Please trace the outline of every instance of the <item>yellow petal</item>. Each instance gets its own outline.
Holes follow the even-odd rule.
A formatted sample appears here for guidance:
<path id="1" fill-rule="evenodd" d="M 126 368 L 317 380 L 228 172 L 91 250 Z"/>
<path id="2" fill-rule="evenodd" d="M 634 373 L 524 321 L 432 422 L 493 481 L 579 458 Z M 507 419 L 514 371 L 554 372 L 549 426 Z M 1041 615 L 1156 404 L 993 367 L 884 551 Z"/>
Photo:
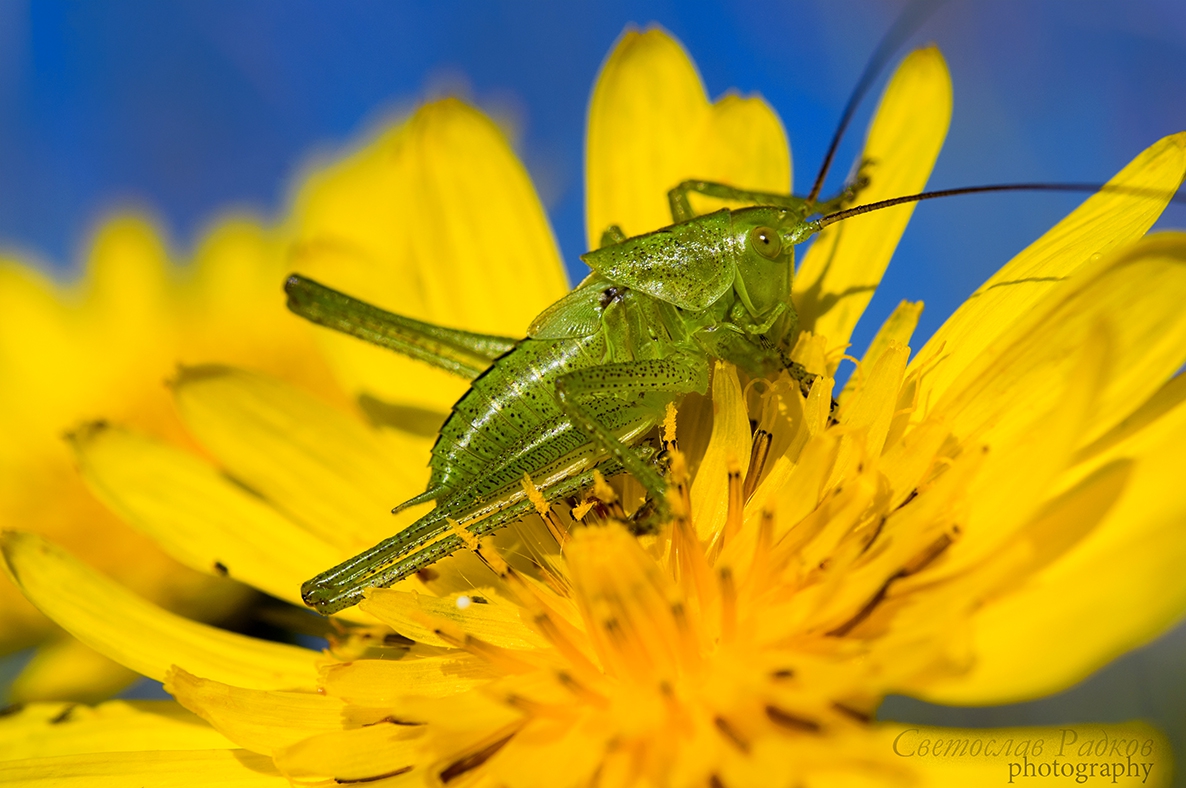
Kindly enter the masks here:
<path id="1" fill-rule="evenodd" d="M 686 179 L 706 179 L 755 190 L 785 193 L 790 189 L 791 170 L 785 134 L 774 112 L 760 99 L 728 96 L 711 106 L 694 66 L 679 43 L 661 29 L 651 28 L 642 33 L 627 28 L 602 68 L 590 102 L 586 163 L 586 207 L 588 243 L 592 249 L 599 245 L 601 234 L 611 224 L 619 224 L 628 236 L 650 231 L 672 223 L 667 191 Z"/>
<path id="2" fill-rule="evenodd" d="M 256 640 L 190 621 L 165 611 L 135 596 L 38 536 L 6 531 L 0 540 L 11 576 L 30 600 L 50 618 L 91 648 L 149 677 L 162 680 L 171 665 L 176 664 L 238 686 L 263 689 L 316 688 L 316 652 L 287 645 Z"/>
<path id="3" fill-rule="evenodd" d="M 449 646 L 454 645 L 435 634 L 436 622 L 443 621 L 459 627 L 470 635 L 497 646 L 518 649 L 542 648 L 548 643 L 520 620 L 520 608 L 516 605 L 499 601 L 497 597 L 490 597 L 487 604 L 458 605 L 456 598 L 438 598 L 416 593 L 391 589 L 373 589 L 360 605 L 361 609 L 389 625 L 398 632 L 417 642 L 437 646 Z"/>
<path id="4" fill-rule="evenodd" d="M 1147 149 L 1108 182 L 1115 190 L 1098 192 L 1014 258 L 984 284 L 936 332 L 913 360 L 909 371 L 928 369 L 920 383 L 920 404 L 925 407 L 937 400 L 960 374 L 1067 277 L 1092 260 L 1141 237 L 1158 218 L 1181 183 L 1186 169 L 1186 132 L 1167 137 Z"/>
<path id="5" fill-rule="evenodd" d="M 760 96 L 740 96 L 729 92 L 711 105 L 709 115 L 701 136 L 690 152 L 695 158 L 689 167 L 695 166 L 695 178 L 732 184 L 749 189 L 785 194 L 789 192 L 792 182 L 790 153 L 785 131 L 777 114 Z"/>
<path id="6" fill-rule="evenodd" d="M 860 204 L 921 192 L 931 172 L 949 126 L 952 106 L 952 88 L 946 64 L 937 48 L 929 47 L 912 52 L 900 65 L 885 90 L 869 130 L 863 156 L 872 162 L 865 170 L 871 184 L 858 195 Z M 913 203 L 868 214 L 834 224 L 823 231 L 806 254 L 795 277 L 794 292 L 801 328 L 827 337 L 829 348 L 845 347 L 884 272 L 914 209 Z"/>
<path id="7" fill-rule="evenodd" d="M 411 200 L 409 216 L 411 251 L 433 321 L 456 320 L 452 325 L 477 331 L 523 337 L 533 317 L 568 291 L 566 275 L 545 214 L 526 171 L 510 149 L 503 135 L 487 117 L 453 99 L 422 108 L 411 122 L 411 137 L 405 154 L 411 167 L 410 192 L 419 198 Z M 393 296 L 403 295 L 402 286 Z"/>
<path id="8" fill-rule="evenodd" d="M 914 427 L 899 440 L 889 443 L 881 460 L 880 469 L 885 474 L 893 495 L 890 510 L 896 509 L 916 491 L 917 486 L 931 466 L 950 434 L 950 429 L 938 419 L 929 419 Z"/>
<path id="9" fill-rule="evenodd" d="M 93 707 L 72 703 L 35 703 L 0 718 L 0 761 L 91 753 L 105 753 L 138 750 L 195 750 L 233 748 L 232 743 L 197 717 L 171 701 L 110 701 Z"/>
<path id="10" fill-rule="evenodd" d="M 169 372 L 176 364 L 193 365 L 216 359 L 225 364 L 237 364 L 296 383 L 319 396 L 338 397 L 342 395 L 306 326 L 288 311 L 280 284 L 291 269 L 290 245 L 280 232 L 243 218 L 230 218 L 214 227 L 195 251 L 179 308 L 186 334 L 169 367 Z"/>
<path id="11" fill-rule="evenodd" d="M 142 219 L 119 217 L 99 229 L 82 282 L 63 287 L 14 263 L 0 264 L 0 352 L 7 378 L 21 383 L 0 389 L 0 521 L 41 532 L 87 556 L 89 562 L 171 609 L 204 607 L 203 615 L 218 616 L 242 602 L 241 590 L 185 569 L 164 555 L 151 541 L 130 529 L 96 502 L 75 474 L 61 434 L 95 415 L 136 422 L 163 435 L 179 436 L 181 429 L 160 383 L 177 360 L 175 269 L 167 262 L 158 233 Z M 7 581 L 0 581 L 0 639 L 7 647 L 31 644 L 51 634 L 50 626 Z M 206 595 L 199 607 L 192 601 Z"/>
<path id="12" fill-rule="evenodd" d="M 296 267 L 304 273 L 389 310 L 444 325 L 500 335 L 523 336 L 533 317 L 568 290 L 563 268 L 543 210 L 524 169 L 495 125 L 479 112 L 452 98 L 421 107 L 406 124 L 387 132 L 355 154 L 310 180 L 298 197 L 290 230 L 297 244 Z M 314 329 L 347 387 L 390 402 L 409 403 L 443 412 L 466 388 L 463 383 L 440 371 L 348 338 Z"/>
<path id="13" fill-rule="evenodd" d="M 258 753 L 268 754 L 313 735 L 342 729 L 344 703 L 338 699 L 315 693 L 280 692 L 245 689 L 198 677 L 174 666 L 166 676 L 165 687 L 181 704 L 201 717 L 235 744 Z"/>
<path id="14" fill-rule="evenodd" d="M 865 431 L 866 435 L 864 451 L 869 457 L 876 457 L 881 454 L 894 412 L 898 394 L 909 353 L 909 347 L 891 340 L 870 365 L 867 372 L 839 415 L 840 422 L 849 427 Z"/>
<path id="15" fill-rule="evenodd" d="M 1058 382 L 1075 362 L 1077 348 L 1093 340 L 1093 333 L 1101 323 L 1109 327 L 1111 357 L 1123 363 L 1112 371 L 1100 389 L 1097 410 L 1079 437 L 1080 446 L 1109 430 L 1157 390 L 1179 368 L 1186 353 L 1186 311 L 1181 309 L 1180 294 L 1186 291 L 1186 233 L 1165 233 L 1148 237 L 1099 259 L 1060 284 L 962 370 L 930 410 L 948 419 L 954 432 L 963 439 L 975 435 L 989 442 L 1006 443 L 1037 415 L 1057 406 L 1060 389 Z"/>
<path id="16" fill-rule="evenodd" d="M 491 758 L 486 768 L 492 780 L 500 784 L 514 785 L 520 788 L 551 788 L 558 785 L 579 785 L 598 784 L 606 747 L 603 742 L 605 733 L 589 729 L 594 726 L 576 721 L 535 720 L 518 733 Z M 530 764 L 530 768 L 524 768 L 524 764 Z"/>
<path id="17" fill-rule="evenodd" d="M 442 697 L 467 691 L 496 677 L 495 673 L 484 663 L 468 655 L 451 655 L 439 657 L 406 657 L 396 660 L 363 659 L 349 663 L 333 664 L 322 669 L 322 687 L 328 695 L 359 705 L 365 704 L 375 706 L 388 705 L 408 696 Z"/>
<path id="18" fill-rule="evenodd" d="M 4 331 L 0 331 L 0 354 L 5 360 L 6 368 L 13 378 L 27 382 L 22 386 L 6 386 L 0 393 L 0 418 L 11 425 L 8 435 L 14 440 L 6 441 L 0 451 L 7 455 L 19 446 L 21 441 L 37 434 L 40 423 L 56 410 L 70 408 L 68 390 L 62 384 L 67 372 L 59 361 L 72 359 L 76 351 L 70 326 L 63 318 L 64 309 L 55 297 L 54 287 L 48 278 L 15 262 L 6 260 L 0 266 L 0 312 L 4 317 Z M 36 337 L 36 342 L 30 342 L 29 337 Z M 38 408 L 38 397 L 43 399 Z"/>
<path id="19" fill-rule="evenodd" d="M 175 559 L 200 571 L 231 576 L 279 598 L 301 604 L 299 589 L 301 582 L 345 557 L 345 553 L 303 530 L 267 504 L 227 480 L 212 467 L 187 452 L 123 430 L 96 425 L 72 436 L 81 472 L 96 494 L 124 519 L 159 542 Z"/>
<path id="20" fill-rule="evenodd" d="M 863 376 L 868 374 L 871 363 L 878 359 L 892 341 L 902 345 L 909 345 L 912 334 L 916 327 L 923 308 L 923 302 L 911 302 L 903 300 L 885 321 L 871 342 L 856 368 L 837 399 L 842 403 L 850 396 Z"/>
<path id="21" fill-rule="evenodd" d="M 787 467 L 781 483 L 770 485 L 764 482 L 755 493 L 753 501 L 763 501 L 765 506 L 776 514 L 774 538 L 781 537 L 786 531 L 797 524 L 816 507 L 824 490 L 824 484 L 829 478 L 838 450 L 839 442 L 833 434 L 824 433 L 807 440 L 797 463 L 791 463 L 780 457 L 780 467 Z M 780 481 L 773 471 L 770 478 L 772 483 Z"/>
<path id="22" fill-rule="evenodd" d="M 409 770 L 416 765 L 425 731 L 423 726 L 400 725 L 386 722 L 352 730 L 321 734 L 306 739 L 276 753 L 275 763 L 293 782 L 312 781 L 319 779 L 331 780 L 336 783 L 357 782 L 373 782 L 385 777 L 394 777 Z M 409 784 L 422 784 L 420 774 L 408 775 Z"/>
<path id="23" fill-rule="evenodd" d="M 1074 348 L 1056 347 L 1052 351 L 1066 357 L 1069 367 L 1062 380 L 1043 382 L 1055 390 L 1054 403 L 1045 412 L 1027 413 L 1028 419 L 1019 424 L 1013 439 L 990 445 L 984 466 L 968 489 L 964 531 L 932 571 L 944 575 L 955 574 L 984 557 L 988 551 L 1009 542 L 1015 531 L 1030 519 L 1050 497 L 1059 476 L 1071 462 L 1084 430 L 1098 408 L 1099 390 L 1111 371 L 1108 366 L 1110 336 L 1098 323 L 1096 329 L 1086 334 L 1086 341 Z M 928 570 L 915 579 L 933 574 Z M 1019 392 L 1015 398 L 1022 399 L 1025 392 Z"/>
<path id="24" fill-rule="evenodd" d="M 319 538 L 347 552 L 356 552 L 397 531 L 400 525 L 411 521 L 406 514 L 401 522 L 389 514 L 392 507 L 422 491 L 427 481 L 428 441 L 391 438 L 396 444 L 386 444 L 380 435 L 355 419 L 278 380 L 238 370 L 216 367 L 184 369 L 175 384 L 176 399 L 183 418 L 197 439 L 218 458 L 232 476 L 260 494 Z"/>
<path id="25" fill-rule="evenodd" d="M 121 752 L 32 759 L 0 763 L 0 784 L 14 788 L 152 788 L 178 788 L 189 785 L 216 785 L 222 788 L 288 788 L 289 781 L 280 774 L 270 759 L 244 750 L 220 749 L 212 750 Z"/>
<path id="26" fill-rule="evenodd" d="M 98 653 L 73 638 L 61 638 L 42 645 L 9 687 L 8 698 L 10 702 L 19 703 L 34 700 L 67 700 L 94 702 L 110 697 L 134 682 L 139 677 L 136 673 Z"/>
<path id="27" fill-rule="evenodd" d="M 1165 383 L 1158 391 L 1123 421 L 1107 433 L 1079 451 L 1076 458 L 1079 462 L 1076 470 L 1084 475 L 1096 469 L 1100 463 L 1123 457 L 1135 456 L 1161 437 L 1161 432 L 1173 423 L 1171 415 L 1186 402 L 1186 375 L 1179 374 Z"/>
<path id="28" fill-rule="evenodd" d="M 1186 603 L 1186 540 L 1182 540 L 1182 523 L 1186 521 L 1186 500 L 1180 480 L 1186 436 L 1186 408 L 1178 407 L 1152 432 L 1157 441 L 1134 441 L 1136 461 L 1121 494 L 1098 525 L 1071 550 L 1015 590 L 984 606 L 974 615 L 974 663 L 967 675 L 915 690 L 934 701 L 957 704 L 997 704 L 1039 697 L 1068 687 L 1116 657 L 1153 639 L 1180 618 Z M 1045 525 L 1053 533 L 1082 530 L 1083 511 L 1070 506 L 1056 513 L 1065 520 Z"/>
<path id="29" fill-rule="evenodd" d="M 713 413 L 712 432 L 708 448 L 700 464 L 691 488 L 692 518 L 700 540 L 708 540 L 722 532 L 727 515 L 729 474 L 735 472 L 744 475 L 751 451 L 752 437 L 746 405 L 735 367 L 718 361 L 713 372 L 712 393 Z"/>

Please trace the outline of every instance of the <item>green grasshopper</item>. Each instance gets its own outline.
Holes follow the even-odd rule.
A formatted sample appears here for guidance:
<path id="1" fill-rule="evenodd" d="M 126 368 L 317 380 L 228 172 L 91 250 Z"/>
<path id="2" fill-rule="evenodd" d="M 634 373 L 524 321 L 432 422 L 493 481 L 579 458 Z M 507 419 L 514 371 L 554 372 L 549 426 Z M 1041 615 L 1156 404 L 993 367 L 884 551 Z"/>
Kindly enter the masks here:
<path id="1" fill-rule="evenodd" d="M 547 501 L 558 500 L 592 484 L 595 470 L 606 475 L 626 470 L 641 483 L 658 513 L 666 513 L 665 480 L 654 465 L 651 446 L 636 446 L 664 417 L 668 407 L 689 393 L 706 393 L 713 359 L 728 360 L 755 378 L 787 370 L 806 391 L 813 377 L 786 355 L 797 333 L 797 316 L 791 300 L 794 246 L 824 226 L 808 216 L 832 213 L 855 196 L 855 188 L 830 201 L 747 191 L 716 183 L 688 180 L 670 191 L 673 225 L 628 239 L 615 226 L 606 231 L 601 248 L 581 256 L 593 271 L 576 289 L 540 313 L 521 340 L 449 329 L 386 312 L 295 274 L 287 279 L 288 307 L 303 317 L 471 379 L 471 387 L 454 406 L 432 450 L 429 489 L 393 510 L 435 500 L 436 508 L 393 537 L 303 584 L 302 599 L 323 614 L 358 604 L 366 587 L 388 586 L 465 546 L 453 523 L 458 523 L 476 538 L 528 514 L 533 506 L 520 485 L 526 473 Z M 690 192 L 759 205 L 695 216 L 687 199 Z"/>

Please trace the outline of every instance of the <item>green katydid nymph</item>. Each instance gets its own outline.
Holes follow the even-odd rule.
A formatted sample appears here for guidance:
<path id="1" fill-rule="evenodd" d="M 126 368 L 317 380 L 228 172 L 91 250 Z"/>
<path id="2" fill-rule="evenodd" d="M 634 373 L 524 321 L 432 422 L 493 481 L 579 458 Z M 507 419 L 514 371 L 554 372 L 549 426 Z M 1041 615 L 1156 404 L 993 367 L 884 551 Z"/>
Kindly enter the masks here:
<path id="1" fill-rule="evenodd" d="M 450 519 L 477 536 L 528 514 L 533 506 L 520 487 L 526 473 L 549 502 L 591 485 L 595 468 L 606 475 L 625 469 L 641 483 L 660 514 L 665 507 L 665 481 L 653 462 L 653 449 L 636 445 L 664 419 L 667 407 L 691 392 L 706 393 L 713 359 L 727 360 L 754 377 L 773 376 L 786 369 L 807 391 L 812 377 L 786 355 L 798 327 L 791 296 L 794 246 L 820 227 L 805 218 L 821 209 L 801 198 L 734 192 L 720 185 L 689 182 L 671 192 L 674 217 L 689 214 L 687 191 L 696 190 L 765 204 L 688 218 L 652 233 L 625 239 L 611 227 L 601 248 L 581 257 L 593 271 L 576 289 L 539 314 L 522 340 L 472 334 L 433 326 L 381 311 L 295 274 L 286 282 L 290 309 L 305 317 L 473 379 L 469 391 L 456 403 L 433 448 L 429 489 L 396 509 L 434 499 L 437 507 L 400 533 L 306 583 L 301 592 L 306 603 L 327 614 L 359 602 L 366 587 L 390 585 L 464 546 Z M 837 208 L 851 194 L 823 206 Z"/>

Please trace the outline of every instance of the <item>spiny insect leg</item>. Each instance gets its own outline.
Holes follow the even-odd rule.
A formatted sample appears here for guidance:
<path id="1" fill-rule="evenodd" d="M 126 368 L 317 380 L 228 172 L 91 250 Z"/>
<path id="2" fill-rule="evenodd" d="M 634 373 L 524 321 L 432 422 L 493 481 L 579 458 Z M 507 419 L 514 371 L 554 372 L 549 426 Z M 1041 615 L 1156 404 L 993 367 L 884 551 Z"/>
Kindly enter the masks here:
<path id="1" fill-rule="evenodd" d="M 619 243 L 626 240 L 626 235 L 618 224 L 611 224 L 602 233 L 600 240 L 599 248 L 602 248 Z"/>
<path id="2" fill-rule="evenodd" d="M 687 221 L 697 216 L 691 207 L 688 197 L 690 192 L 727 200 L 755 205 L 764 205 L 784 207 L 807 214 L 805 199 L 791 195 L 741 189 L 722 183 L 698 180 L 687 180 L 668 191 L 668 195 L 673 221 L 677 223 Z"/>
<path id="3" fill-rule="evenodd" d="M 812 206 L 811 214 L 824 215 L 836 212 L 854 203 L 859 195 L 870 183 L 869 169 L 875 162 L 869 158 L 864 158 L 859 166 L 856 177 L 844 187 L 840 194 L 831 199 L 819 201 Z"/>
<path id="4" fill-rule="evenodd" d="M 430 364 L 467 379 L 473 380 L 496 359 L 513 348 L 517 339 L 481 334 L 443 327 L 388 312 L 339 292 L 300 275 L 292 274 L 285 282 L 289 310 L 308 320 Z"/>
<path id="5" fill-rule="evenodd" d="M 390 574 L 392 578 L 386 582 L 369 584 L 376 586 L 390 585 L 463 548 L 466 542 L 457 534 L 452 533 L 408 555 L 391 566 Z M 531 500 L 524 498 L 509 505 L 469 521 L 460 522 L 471 537 L 481 538 L 508 524 L 530 515 L 534 510 L 534 504 Z M 573 496 L 594 484 L 594 469 L 588 469 L 580 473 L 546 484 L 540 485 L 536 488 L 546 502 L 550 503 Z M 596 471 L 607 477 L 623 472 L 622 464 L 614 460 L 608 460 L 597 465 Z M 648 458 L 651 447 L 647 447 L 638 454 L 644 461 Z"/>
<path id="6" fill-rule="evenodd" d="M 438 507 L 408 528 L 383 542 L 304 583 L 301 590 L 304 601 L 319 612 L 328 615 L 354 605 L 361 601 L 367 588 L 391 586 L 429 565 L 465 547 L 465 540 L 455 533 L 450 533 L 446 509 Z M 477 539 L 500 527 L 530 514 L 534 505 L 528 498 L 522 497 L 483 516 L 457 517 L 468 533 Z M 548 503 L 573 495 L 592 484 L 594 469 L 588 470 L 537 488 Z M 602 474 L 607 476 L 622 472 L 622 464 L 609 459 L 597 468 Z M 409 540 L 408 535 L 413 529 L 428 537 Z M 419 550 L 411 551 L 411 546 L 422 545 Z"/>
<path id="7" fill-rule="evenodd" d="M 669 204 L 674 222 L 679 223 L 695 218 L 696 214 L 691 207 L 688 195 L 692 193 L 748 204 L 784 207 L 798 212 L 804 216 L 834 212 L 852 203 L 869 182 L 866 171 L 871 162 L 865 159 L 860 167 L 857 178 L 832 199 L 811 204 L 804 198 L 793 195 L 742 189 L 718 182 L 691 180 L 685 181 L 668 191 Z"/>
<path id="8" fill-rule="evenodd" d="M 706 362 L 693 356 L 678 355 L 667 358 L 614 363 L 570 372 L 556 379 L 556 395 L 561 408 L 577 428 L 585 432 L 596 445 L 616 460 L 641 483 L 652 499 L 664 506 L 666 485 L 661 476 L 632 449 L 621 441 L 601 421 L 590 406 L 590 399 L 616 396 L 625 400 L 650 393 L 670 394 L 673 398 L 689 393 L 706 391 L 708 383 L 708 367 Z"/>

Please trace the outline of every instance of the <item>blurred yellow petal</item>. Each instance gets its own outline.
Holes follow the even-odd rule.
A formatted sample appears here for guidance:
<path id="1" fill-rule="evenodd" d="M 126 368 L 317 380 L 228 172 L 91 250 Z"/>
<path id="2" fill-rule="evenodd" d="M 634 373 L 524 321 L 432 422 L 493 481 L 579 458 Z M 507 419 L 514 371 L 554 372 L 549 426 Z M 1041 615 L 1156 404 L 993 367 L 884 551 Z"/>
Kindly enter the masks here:
<path id="1" fill-rule="evenodd" d="M 33 703 L 0 718 L 0 761 L 5 761 L 93 753 L 105 753 L 141 750 L 198 750 L 232 748 L 232 743 L 196 716 L 172 701 L 110 701 L 93 707 L 72 703 Z"/>
<path id="2" fill-rule="evenodd" d="M 143 218 L 118 215 L 99 226 L 77 282 L 54 282 L 11 259 L 0 262 L 0 354 L 7 378 L 20 383 L 0 388 L 0 520 L 49 536 L 142 595 L 173 611 L 217 621 L 243 603 L 245 588 L 182 567 L 93 499 L 73 470 L 71 454 L 61 435 L 82 422 L 104 417 L 165 439 L 188 444 L 162 383 L 179 361 L 213 354 L 304 382 L 322 392 L 334 387 L 304 328 L 287 314 L 277 285 L 284 273 L 282 243 L 254 222 L 233 219 L 216 226 L 200 244 L 191 267 L 183 268 L 168 260 L 162 235 Z M 30 644 L 54 633 L 51 625 L 4 579 L 0 583 L 0 650 Z"/>
<path id="3" fill-rule="evenodd" d="M 0 355 L 9 385 L 0 386 L 0 427 L 6 438 L 0 442 L 0 520 L 49 535 L 84 555 L 94 565 L 121 577 L 129 586 L 171 608 L 195 611 L 201 606 L 211 618 L 217 618 L 243 599 L 224 584 L 184 569 L 94 501 L 73 471 L 70 453 L 60 436 L 80 421 L 101 414 L 137 422 L 173 436 L 182 434 L 159 384 L 174 362 L 170 345 L 174 340 L 171 281 L 175 273 L 164 258 L 162 241 L 144 221 L 118 217 L 102 226 L 95 238 L 82 281 L 67 287 L 7 260 L 0 267 Z M 6 649 L 34 643 L 53 632 L 49 625 L 6 580 L 0 580 L 0 643 Z M 192 602 L 205 594 L 207 598 L 197 605 Z"/>
<path id="4" fill-rule="evenodd" d="M 629 237 L 672 224 L 667 191 L 687 179 L 704 179 L 755 190 L 788 193 L 791 181 L 789 151 L 780 120 L 760 98 L 742 98 L 730 95 L 710 105 L 696 69 L 679 43 L 660 28 L 625 31 L 602 68 L 590 102 L 586 154 L 586 205 L 587 237 L 590 248 L 598 248 L 602 232 L 611 224 L 618 224 Z"/>
<path id="5" fill-rule="evenodd" d="M 561 784 L 578 785 L 594 784 L 599 781 L 602 759 L 597 747 L 589 747 L 591 731 L 580 725 L 560 724 L 538 721 L 518 733 L 490 761 L 489 772 L 493 780 L 526 788 L 547 788 Z M 531 763 L 531 769 L 523 769 L 523 763 Z"/>
<path id="6" fill-rule="evenodd" d="M 857 196 L 860 204 L 922 192 L 946 136 L 952 110 L 952 88 L 946 64 L 938 49 L 932 46 L 912 52 L 900 65 L 885 90 L 870 126 L 863 154 L 869 163 L 864 171 L 871 183 Z M 826 337 L 829 349 L 847 346 L 852 331 L 876 289 L 915 207 L 911 203 L 848 219 L 824 229 L 804 257 L 795 276 L 794 293 L 801 328 Z"/>
<path id="7" fill-rule="evenodd" d="M 174 666 L 165 679 L 166 688 L 183 706 L 199 715 L 234 744 L 259 753 L 267 754 L 313 735 L 341 729 L 344 704 L 338 699 L 315 693 L 280 692 L 245 689 L 198 677 Z"/>
<path id="8" fill-rule="evenodd" d="M 1127 457 L 1158 440 L 1161 431 L 1174 422 L 1166 416 L 1176 410 L 1186 401 L 1186 375 L 1179 374 L 1169 380 L 1138 408 L 1112 429 L 1091 444 L 1080 449 L 1077 455 L 1078 464 L 1076 470 L 1084 474 L 1096 468 L 1100 463 L 1110 461 L 1119 457 Z"/>
<path id="9" fill-rule="evenodd" d="M 479 112 L 452 98 L 421 107 L 412 118 L 340 163 L 312 177 L 299 194 L 290 227 L 297 244 L 296 269 L 389 310 L 445 325 L 508 336 L 523 336 L 532 318 L 568 290 L 563 268 L 544 213 L 524 169 L 495 125 Z M 466 390 L 463 382 L 423 364 L 319 329 L 313 329 L 347 388 L 391 402 L 408 403 L 442 412 Z"/>
<path id="10" fill-rule="evenodd" d="M 216 785 L 222 788 L 289 788 L 289 781 L 280 774 L 269 758 L 243 750 L 208 750 L 124 752 L 33 759 L 0 763 L 0 783 L 11 788 L 138 788 L 177 788 L 188 785 Z"/>
<path id="11" fill-rule="evenodd" d="M 406 157 L 410 170 L 410 212 L 404 217 L 412 254 L 431 319 L 475 331 L 523 337 L 529 324 L 540 311 L 568 292 L 568 284 L 550 226 L 526 170 L 512 152 L 502 132 L 485 115 L 455 100 L 447 100 L 422 108 L 411 121 Z M 402 295 L 405 286 L 392 295 Z"/>
<path id="12" fill-rule="evenodd" d="M 300 604 L 299 585 L 322 568 L 347 556 L 342 550 L 310 534 L 188 452 L 113 427 L 93 425 L 74 434 L 73 439 L 81 473 L 102 500 L 134 526 L 152 537 L 176 559 L 197 570 L 234 577 L 274 596 Z"/>
<path id="13" fill-rule="evenodd" d="M 422 306 L 411 316 L 434 321 L 454 320 L 457 327 L 486 333 L 521 334 L 533 317 L 568 289 L 548 222 L 525 170 L 509 147 L 503 133 L 485 115 L 455 99 L 446 99 L 420 107 L 407 122 L 346 160 L 313 177 L 297 199 L 293 227 L 301 243 L 335 243 L 360 250 L 372 263 L 376 280 L 366 283 L 380 306 Z"/>
<path id="14" fill-rule="evenodd" d="M 219 366 L 183 369 L 173 386 L 181 416 L 201 444 L 217 457 L 229 473 L 318 538 L 348 553 L 366 548 L 411 521 L 406 514 L 400 521 L 390 515 L 391 508 L 423 490 L 427 479 L 427 440 L 400 439 L 393 445 L 363 423 L 278 380 Z"/>
<path id="15" fill-rule="evenodd" d="M 182 291 L 176 308 L 186 335 L 163 373 L 171 372 L 176 364 L 193 365 L 216 359 L 223 363 L 238 364 L 297 383 L 323 397 L 341 397 L 340 392 L 305 325 L 287 310 L 281 283 L 291 269 L 289 239 L 273 228 L 266 228 L 253 221 L 233 217 L 215 226 L 200 242 L 189 265 L 182 271 Z"/>
<path id="16" fill-rule="evenodd" d="M 1138 156 L 1107 183 L 1116 190 L 1098 192 L 1013 259 L 972 294 L 928 341 L 911 363 L 911 371 L 927 369 L 920 382 L 920 405 L 934 403 L 964 370 L 1000 339 L 1000 335 L 1024 318 L 1049 292 L 1087 263 L 1141 237 L 1158 218 L 1182 182 L 1186 167 L 1186 132 L 1163 138 Z"/>
<path id="17" fill-rule="evenodd" d="M 111 696 L 128 686 L 139 678 L 137 673 L 97 652 L 73 638 L 66 637 L 43 643 L 7 689 L 9 702 L 20 703 L 35 700 L 70 700 L 86 702 L 95 702 Z"/>
<path id="18" fill-rule="evenodd" d="M 316 688 L 316 653 L 297 647 L 263 641 L 213 628 L 173 615 L 135 596 L 38 536 L 6 531 L 0 539 L 10 574 L 29 599 L 46 615 L 91 648 L 149 677 L 162 680 L 173 663 L 237 686 L 262 689 Z"/>
<path id="19" fill-rule="evenodd" d="M 415 657 L 410 655 L 397 660 L 375 660 L 367 659 L 327 666 L 322 669 L 322 687 L 328 695 L 358 704 L 386 705 L 411 695 L 434 697 L 442 697 L 466 691 L 491 679 L 496 675 L 482 662 L 467 656 Z"/>
<path id="20" fill-rule="evenodd" d="M 385 777 L 395 777 L 409 772 L 416 763 L 423 727 L 382 722 L 368 727 L 313 736 L 276 753 L 275 764 L 295 783 L 325 779 L 335 784 L 346 783 L 371 783 Z M 409 774 L 407 784 L 423 784 L 421 774 Z"/>

